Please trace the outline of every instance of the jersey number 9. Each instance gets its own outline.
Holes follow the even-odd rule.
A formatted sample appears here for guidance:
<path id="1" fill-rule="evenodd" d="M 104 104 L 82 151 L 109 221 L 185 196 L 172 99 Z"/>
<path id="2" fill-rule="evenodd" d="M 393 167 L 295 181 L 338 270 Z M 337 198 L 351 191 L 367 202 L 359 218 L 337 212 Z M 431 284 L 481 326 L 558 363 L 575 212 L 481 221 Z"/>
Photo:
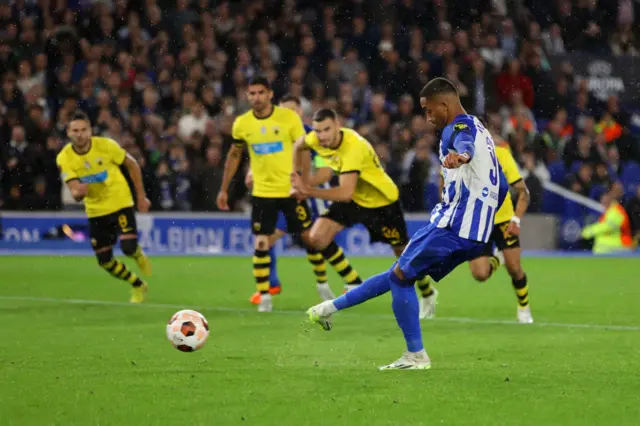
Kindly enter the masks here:
<path id="1" fill-rule="evenodd" d="M 494 148 L 493 142 L 489 136 L 486 139 L 487 146 L 492 162 L 492 167 L 489 173 L 489 178 L 492 185 L 498 185 L 498 165 L 496 156 Z"/>

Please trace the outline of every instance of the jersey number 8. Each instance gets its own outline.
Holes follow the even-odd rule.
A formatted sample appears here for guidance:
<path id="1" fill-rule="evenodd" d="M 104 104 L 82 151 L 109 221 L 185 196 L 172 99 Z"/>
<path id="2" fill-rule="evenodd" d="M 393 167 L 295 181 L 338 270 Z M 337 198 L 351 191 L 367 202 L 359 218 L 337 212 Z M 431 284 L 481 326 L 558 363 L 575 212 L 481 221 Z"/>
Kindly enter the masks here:
<path id="1" fill-rule="evenodd" d="M 296 211 L 297 217 L 299 221 L 305 221 L 307 218 L 308 217 L 307 212 L 304 206 L 303 206 L 300 205 L 296 206 Z"/>

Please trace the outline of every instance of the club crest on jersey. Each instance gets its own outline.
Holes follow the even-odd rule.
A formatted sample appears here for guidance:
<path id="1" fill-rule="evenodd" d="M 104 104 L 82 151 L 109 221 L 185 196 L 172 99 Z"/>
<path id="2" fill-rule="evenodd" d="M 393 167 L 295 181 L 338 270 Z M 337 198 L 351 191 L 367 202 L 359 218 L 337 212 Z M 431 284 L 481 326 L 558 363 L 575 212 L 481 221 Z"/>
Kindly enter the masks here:
<path id="1" fill-rule="evenodd" d="M 482 196 L 486 198 L 489 194 L 489 189 L 486 187 L 485 186 L 482 190 Z"/>
<path id="2" fill-rule="evenodd" d="M 267 130 L 266 126 L 262 126 L 261 128 L 261 132 L 262 134 L 266 134 Z"/>
<path id="3" fill-rule="evenodd" d="M 468 128 L 468 126 L 466 124 L 462 123 L 458 123 L 454 125 L 454 130 L 456 130 L 460 131 Z"/>
<path id="4" fill-rule="evenodd" d="M 279 126 L 275 126 L 274 128 L 273 126 L 273 132 L 276 134 L 274 135 L 278 135 L 280 131 L 280 130 Z"/>
<path id="5" fill-rule="evenodd" d="M 98 158 L 97 161 L 98 166 L 102 166 L 103 164 L 103 160 L 102 158 Z"/>

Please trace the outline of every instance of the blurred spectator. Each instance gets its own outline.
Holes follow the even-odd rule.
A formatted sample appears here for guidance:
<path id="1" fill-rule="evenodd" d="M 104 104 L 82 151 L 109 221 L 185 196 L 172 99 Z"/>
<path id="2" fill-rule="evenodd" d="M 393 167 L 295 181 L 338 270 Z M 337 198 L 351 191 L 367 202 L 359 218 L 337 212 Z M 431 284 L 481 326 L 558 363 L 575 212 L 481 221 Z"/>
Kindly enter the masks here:
<path id="1" fill-rule="evenodd" d="M 223 167 L 220 146 L 213 145 L 206 149 L 206 162 L 196 170 L 194 178 L 194 186 L 197 186 L 196 194 L 194 197 L 194 210 L 205 211 L 217 211 L 216 201 L 216 197 L 222 182 Z"/>
<path id="2" fill-rule="evenodd" d="M 525 182 L 530 192 L 530 201 L 528 209 L 528 212 L 536 213 L 541 211 L 544 190 L 543 187 L 543 183 L 547 182 L 551 179 L 549 173 L 543 163 L 537 160 L 535 152 L 532 150 L 525 150 L 522 155 L 522 160 L 523 166 L 521 171 L 521 175 Z"/>
<path id="3" fill-rule="evenodd" d="M 586 197 L 589 195 L 592 185 L 593 169 L 590 163 L 581 163 L 576 173 L 570 175 L 567 180 L 567 187 L 573 191 Z"/>
<path id="4" fill-rule="evenodd" d="M 404 157 L 401 181 L 402 204 L 406 211 L 415 212 L 424 210 L 424 193 L 426 181 L 429 175 L 429 147 L 426 139 L 421 139 L 416 142 L 415 147 L 407 152 Z"/>
<path id="5" fill-rule="evenodd" d="M 550 24 L 549 28 L 542 33 L 542 37 L 543 45 L 548 55 L 561 55 L 565 53 L 565 48 L 564 41 L 562 37 L 562 31 L 561 26 L 555 23 L 551 25 Z"/>
<path id="6" fill-rule="evenodd" d="M 0 155 L 2 162 L 3 193 L 8 194 L 13 205 L 23 207 L 25 199 L 32 194 L 37 163 L 37 157 L 35 149 L 27 143 L 24 127 L 20 126 L 14 126 L 11 131 L 11 138 L 6 146 L 3 146 Z"/>
<path id="7" fill-rule="evenodd" d="M 572 144 L 567 147 L 564 158 L 567 168 L 577 163 L 585 163 L 594 164 L 601 160 L 596 148 L 595 141 L 590 137 L 588 135 L 582 134 Z"/>
<path id="8" fill-rule="evenodd" d="M 205 133 L 207 123 L 210 119 L 201 100 L 196 99 L 193 103 L 188 114 L 181 117 L 178 123 L 178 135 L 185 141 L 189 140 L 195 132 L 199 132 L 201 135 Z"/>
<path id="9" fill-rule="evenodd" d="M 565 147 L 568 141 L 568 138 L 562 135 L 561 123 L 557 120 L 551 120 L 541 136 L 541 141 L 543 146 L 544 158 L 547 163 L 551 163 L 562 156 L 565 150 Z M 588 141 L 588 136 L 582 136 L 587 138 Z"/>
<path id="10" fill-rule="evenodd" d="M 358 73 L 365 70 L 363 63 L 359 60 L 358 55 L 358 51 L 354 48 L 349 48 L 346 52 L 344 58 L 340 61 L 339 66 L 339 71 L 341 79 L 351 82 L 355 82 L 357 77 Z"/>
<path id="11" fill-rule="evenodd" d="M 534 93 L 531 79 L 521 72 L 520 60 L 514 59 L 505 65 L 504 69 L 499 75 L 496 82 L 498 99 L 501 104 L 510 105 L 513 101 L 514 93 L 519 93 L 522 98 L 524 104 L 529 108 L 533 107 L 534 97 Z"/>
<path id="12" fill-rule="evenodd" d="M 623 30 L 619 30 L 611 37 L 610 46 L 612 53 L 616 56 L 629 56 L 634 57 L 638 56 L 639 52 L 635 45 L 635 36 L 630 27 L 628 27 Z"/>
<path id="13" fill-rule="evenodd" d="M 505 19 L 502 23 L 502 31 L 500 43 L 501 48 L 507 58 L 511 59 L 515 58 L 517 54 L 518 42 L 513 23 L 511 19 Z"/>
<path id="14" fill-rule="evenodd" d="M 624 205 L 620 203 L 623 192 L 618 185 L 613 185 L 610 192 L 601 195 L 601 203 L 605 209 L 598 222 L 585 227 L 582 232 L 582 237 L 586 239 L 594 239 L 593 252 L 597 254 L 603 254 L 622 251 L 628 251 L 635 250 L 638 243 L 636 238 L 634 242 L 634 229 L 632 225 L 638 221 L 634 218 L 633 223 L 628 214 L 636 213 L 633 204 Z"/>

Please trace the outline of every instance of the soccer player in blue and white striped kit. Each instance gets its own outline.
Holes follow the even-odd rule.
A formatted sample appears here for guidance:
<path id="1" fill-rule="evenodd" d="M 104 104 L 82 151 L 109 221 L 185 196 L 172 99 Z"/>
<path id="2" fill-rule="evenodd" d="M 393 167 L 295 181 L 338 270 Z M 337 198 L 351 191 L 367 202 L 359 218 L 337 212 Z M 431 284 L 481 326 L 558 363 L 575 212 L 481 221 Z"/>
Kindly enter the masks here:
<path id="1" fill-rule="evenodd" d="M 506 196 L 508 185 L 497 160 L 494 142 L 490 134 L 476 117 L 467 114 L 461 104 L 457 90 L 451 81 L 442 78 L 436 78 L 427 83 L 420 93 L 420 101 L 428 119 L 442 134 L 439 150 L 440 161 L 445 169 L 442 202 L 434 208 L 429 223 L 415 234 L 400 257 L 389 270 L 367 280 L 357 288 L 331 301 L 326 301 L 307 310 L 310 320 L 319 324 L 326 330 L 331 330 L 331 315 L 338 311 L 354 306 L 391 291 L 393 312 L 406 341 L 407 351 L 396 361 L 379 369 L 430 369 L 431 361 L 423 345 L 419 317 L 419 303 L 414 287 L 415 280 L 428 275 L 438 282 L 462 263 L 479 256 L 488 241 L 493 227 L 495 214 Z"/>

